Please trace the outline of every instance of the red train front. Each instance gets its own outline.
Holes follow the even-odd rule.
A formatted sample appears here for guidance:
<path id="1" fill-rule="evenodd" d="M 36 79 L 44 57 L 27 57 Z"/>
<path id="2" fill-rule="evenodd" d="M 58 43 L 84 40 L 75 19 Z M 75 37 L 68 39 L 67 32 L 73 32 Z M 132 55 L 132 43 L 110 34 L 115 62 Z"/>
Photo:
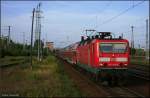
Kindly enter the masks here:
<path id="1" fill-rule="evenodd" d="M 127 66 L 129 62 L 129 48 L 128 48 L 129 46 L 128 41 L 124 39 L 118 39 L 114 40 L 110 39 L 103 40 L 95 39 L 93 40 L 89 43 L 87 44 L 86 42 L 78 46 L 77 50 L 78 56 L 77 54 L 78 59 L 78 63 L 89 65 L 89 66 L 99 68 L 127 68 Z"/>
<path id="2" fill-rule="evenodd" d="M 129 42 L 125 39 L 120 38 L 122 37 L 116 38 L 112 38 L 111 33 L 109 32 L 96 32 L 99 34 L 91 37 L 87 36 L 86 40 L 82 37 L 80 42 L 78 42 L 69 46 L 65 48 L 60 52 L 62 57 L 68 61 L 77 65 L 75 66 L 79 66 L 84 69 L 88 72 L 92 74 L 99 80 L 99 79 L 103 81 L 103 80 L 107 80 L 111 85 L 112 81 L 118 82 L 118 78 L 119 79 L 123 80 L 129 63 Z"/>

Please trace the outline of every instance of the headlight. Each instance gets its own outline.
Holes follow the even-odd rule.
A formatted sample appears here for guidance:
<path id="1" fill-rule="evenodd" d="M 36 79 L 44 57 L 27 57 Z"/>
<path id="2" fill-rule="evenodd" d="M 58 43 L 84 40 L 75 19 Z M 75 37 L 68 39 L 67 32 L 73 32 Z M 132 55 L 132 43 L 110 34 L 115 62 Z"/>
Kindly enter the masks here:
<path id="1" fill-rule="evenodd" d="M 99 60 L 101 62 L 109 62 L 110 60 L 110 58 L 106 57 L 100 57 Z"/>
<path id="2" fill-rule="evenodd" d="M 125 62 L 129 59 L 125 58 L 116 58 L 116 61 L 123 62 Z"/>

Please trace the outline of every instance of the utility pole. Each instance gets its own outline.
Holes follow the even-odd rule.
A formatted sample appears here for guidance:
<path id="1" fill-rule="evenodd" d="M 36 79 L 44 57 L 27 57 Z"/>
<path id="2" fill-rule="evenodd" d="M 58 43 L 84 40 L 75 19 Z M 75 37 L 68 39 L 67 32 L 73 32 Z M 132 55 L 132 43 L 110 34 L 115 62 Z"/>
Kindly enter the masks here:
<path id="1" fill-rule="evenodd" d="M 46 39 L 45 44 L 47 53 L 48 55 L 48 51 L 47 42 L 48 42 L 47 39 L 47 32 L 46 34 Z"/>
<path id="2" fill-rule="evenodd" d="M 25 32 L 23 32 L 23 49 L 25 49 Z"/>
<path id="3" fill-rule="evenodd" d="M 2 47 L 3 49 L 2 44 L 2 40 L 1 35 L 2 29 L 1 31 L 2 28 L 0 26 L 0 31 L 1 29 L 0 34 L 0 59 L 2 56 Z"/>
<path id="4" fill-rule="evenodd" d="M 149 50 L 148 46 L 149 48 L 148 37 L 149 39 L 148 30 L 148 19 L 146 19 L 146 48 L 145 46 L 146 50 L 145 48 L 146 53 L 145 57 L 146 55 L 146 59 L 149 59 Z"/>
<path id="5" fill-rule="evenodd" d="M 38 19 L 39 15 L 38 16 L 39 12 L 39 6 L 37 4 L 36 11 L 36 21 L 35 34 L 35 41 L 37 41 L 37 45 L 36 43 L 37 47 L 36 47 L 38 51 L 37 52 L 37 58 L 39 62 L 39 17 Z"/>
<path id="6" fill-rule="evenodd" d="M 140 48 L 140 44 L 138 44 L 139 50 Z"/>
<path id="7" fill-rule="evenodd" d="M 30 54 L 30 58 L 31 68 L 32 70 L 32 48 L 33 36 L 33 30 L 34 22 L 34 18 L 35 8 L 33 8 L 33 10 L 32 15 L 33 13 L 32 17 L 32 21 L 31 34 L 31 43 Z"/>
<path id="8" fill-rule="evenodd" d="M 10 27 L 12 26 L 8 26 L 8 45 L 9 47 L 10 39 Z"/>
<path id="9" fill-rule="evenodd" d="M 121 35 L 122 39 L 123 37 L 123 32 Z"/>
<path id="10" fill-rule="evenodd" d="M 134 37 L 133 30 L 134 26 L 131 26 L 132 33 L 131 38 L 131 48 L 134 48 Z"/>
<path id="11" fill-rule="evenodd" d="M 0 34 L 0 39 L 1 41 L 1 37 L 2 33 L 1 35 L 2 29 L 2 27 L 0 27 L 0 31 L 1 29 Z M 1 42 L 0 44 L 1 46 Z"/>
<path id="12" fill-rule="evenodd" d="M 38 43 L 37 47 L 38 45 L 37 49 L 38 47 L 37 51 L 38 49 L 37 53 L 38 51 L 38 56 L 37 57 L 39 62 L 41 57 L 41 55 L 40 57 L 41 53 L 41 47 L 40 49 L 41 45 L 41 38 L 40 40 L 41 36 L 41 13 L 40 6 L 41 8 L 41 4 L 40 2 L 37 6 L 36 11 L 36 22 L 35 35 L 35 40 L 37 40 L 37 45 Z"/>
<path id="13" fill-rule="evenodd" d="M 40 56 L 39 54 L 40 58 L 40 62 L 42 59 L 42 49 L 41 36 L 41 10 L 40 6 L 41 8 L 41 3 L 39 3 L 39 52 Z"/>
<path id="14" fill-rule="evenodd" d="M 39 58 L 41 62 L 42 56 L 42 44 L 41 40 L 42 42 L 41 37 L 41 23 L 39 27 L 40 27 L 39 30 L 40 28 L 39 33 Z"/>
<path id="15" fill-rule="evenodd" d="M 27 40 L 25 40 L 25 48 L 27 48 Z"/>

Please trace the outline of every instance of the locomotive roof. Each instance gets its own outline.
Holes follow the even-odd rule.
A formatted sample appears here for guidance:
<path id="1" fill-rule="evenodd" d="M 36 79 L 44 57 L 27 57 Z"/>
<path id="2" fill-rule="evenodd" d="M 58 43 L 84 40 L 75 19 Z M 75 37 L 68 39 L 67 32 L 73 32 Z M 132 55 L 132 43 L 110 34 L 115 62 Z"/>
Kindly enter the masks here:
<path id="1" fill-rule="evenodd" d="M 114 38 L 112 37 L 112 33 L 110 32 L 97 32 L 97 35 L 91 36 L 87 36 L 87 37 L 85 40 L 83 36 L 82 37 L 79 45 L 85 45 L 90 43 L 94 40 L 99 40 L 103 41 L 101 40 L 106 41 L 120 41 L 118 40 L 122 41 L 120 40 L 124 41 L 122 40 L 126 41 L 124 40 L 128 41 L 125 39 L 123 39 L 120 35 L 118 38 Z"/>
<path id="2" fill-rule="evenodd" d="M 124 39 L 120 36 L 117 38 L 112 38 L 111 32 L 96 32 L 99 34 L 97 35 L 89 37 L 91 36 L 87 36 L 87 39 L 84 39 L 78 42 L 72 44 L 62 49 L 63 50 L 75 50 L 78 46 L 82 45 L 86 45 L 93 42 L 94 41 L 102 41 L 106 42 L 106 41 L 110 42 L 110 41 L 114 42 L 118 41 L 117 42 L 119 41 L 124 42 L 122 41 L 127 42 L 129 41 L 125 39 Z"/>
<path id="3" fill-rule="evenodd" d="M 111 42 L 117 42 L 115 41 L 120 42 L 118 41 L 124 42 L 122 41 L 127 42 L 129 41 L 125 39 L 112 38 L 114 39 L 92 39 L 88 40 L 80 41 L 79 45 L 86 45 L 93 42 L 94 40 L 94 42 L 97 41 L 101 41 L 108 42 L 106 41 Z"/>

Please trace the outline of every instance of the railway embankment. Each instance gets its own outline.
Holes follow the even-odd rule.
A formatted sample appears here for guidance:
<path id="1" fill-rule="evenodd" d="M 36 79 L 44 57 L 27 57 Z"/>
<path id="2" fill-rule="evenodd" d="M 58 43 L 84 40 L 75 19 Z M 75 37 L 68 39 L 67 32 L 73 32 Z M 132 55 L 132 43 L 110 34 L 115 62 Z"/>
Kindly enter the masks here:
<path id="1" fill-rule="evenodd" d="M 111 97 L 132 96 L 149 96 L 149 90 L 147 86 L 150 84 L 146 80 L 144 83 L 142 79 L 140 83 L 139 79 L 140 78 L 132 78 L 131 76 L 125 88 L 128 88 L 128 90 L 118 87 L 112 87 L 114 88 L 107 86 L 107 87 L 99 85 L 93 81 L 92 81 L 86 76 L 79 71 L 70 64 L 62 60 L 57 58 L 54 56 L 50 55 L 41 62 L 38 62 L 34 57 L 33 63 L 32 70 L 29 63 L 22 63 L 15 66 L 11 66 L 3 67 L 0 70 L 1 75 L 0 84 L 0 95 L 3 96 L 16 96 L 37 97 Z M 131 81 L 139 81 L 135 83 Z"/>
<path id="2" fill-rule="evenodd" d="M 1 68 L 0 73 L 1 73 L 0 86 L 0 96 L 16 96 L 35 97 L 67 97 L 65 96 L 75 97 L 84 96 L 80 91 L 73 83 L 65 72 L 63 67 L 59 62 L 54 56 L 49 56 L 41 62 L 37 62 L 35 59 L 33 62 L 33 66 L 31 70 L 30 65 L 29 63 L 19 64 L 15 66 L 5 68 Z"/>

